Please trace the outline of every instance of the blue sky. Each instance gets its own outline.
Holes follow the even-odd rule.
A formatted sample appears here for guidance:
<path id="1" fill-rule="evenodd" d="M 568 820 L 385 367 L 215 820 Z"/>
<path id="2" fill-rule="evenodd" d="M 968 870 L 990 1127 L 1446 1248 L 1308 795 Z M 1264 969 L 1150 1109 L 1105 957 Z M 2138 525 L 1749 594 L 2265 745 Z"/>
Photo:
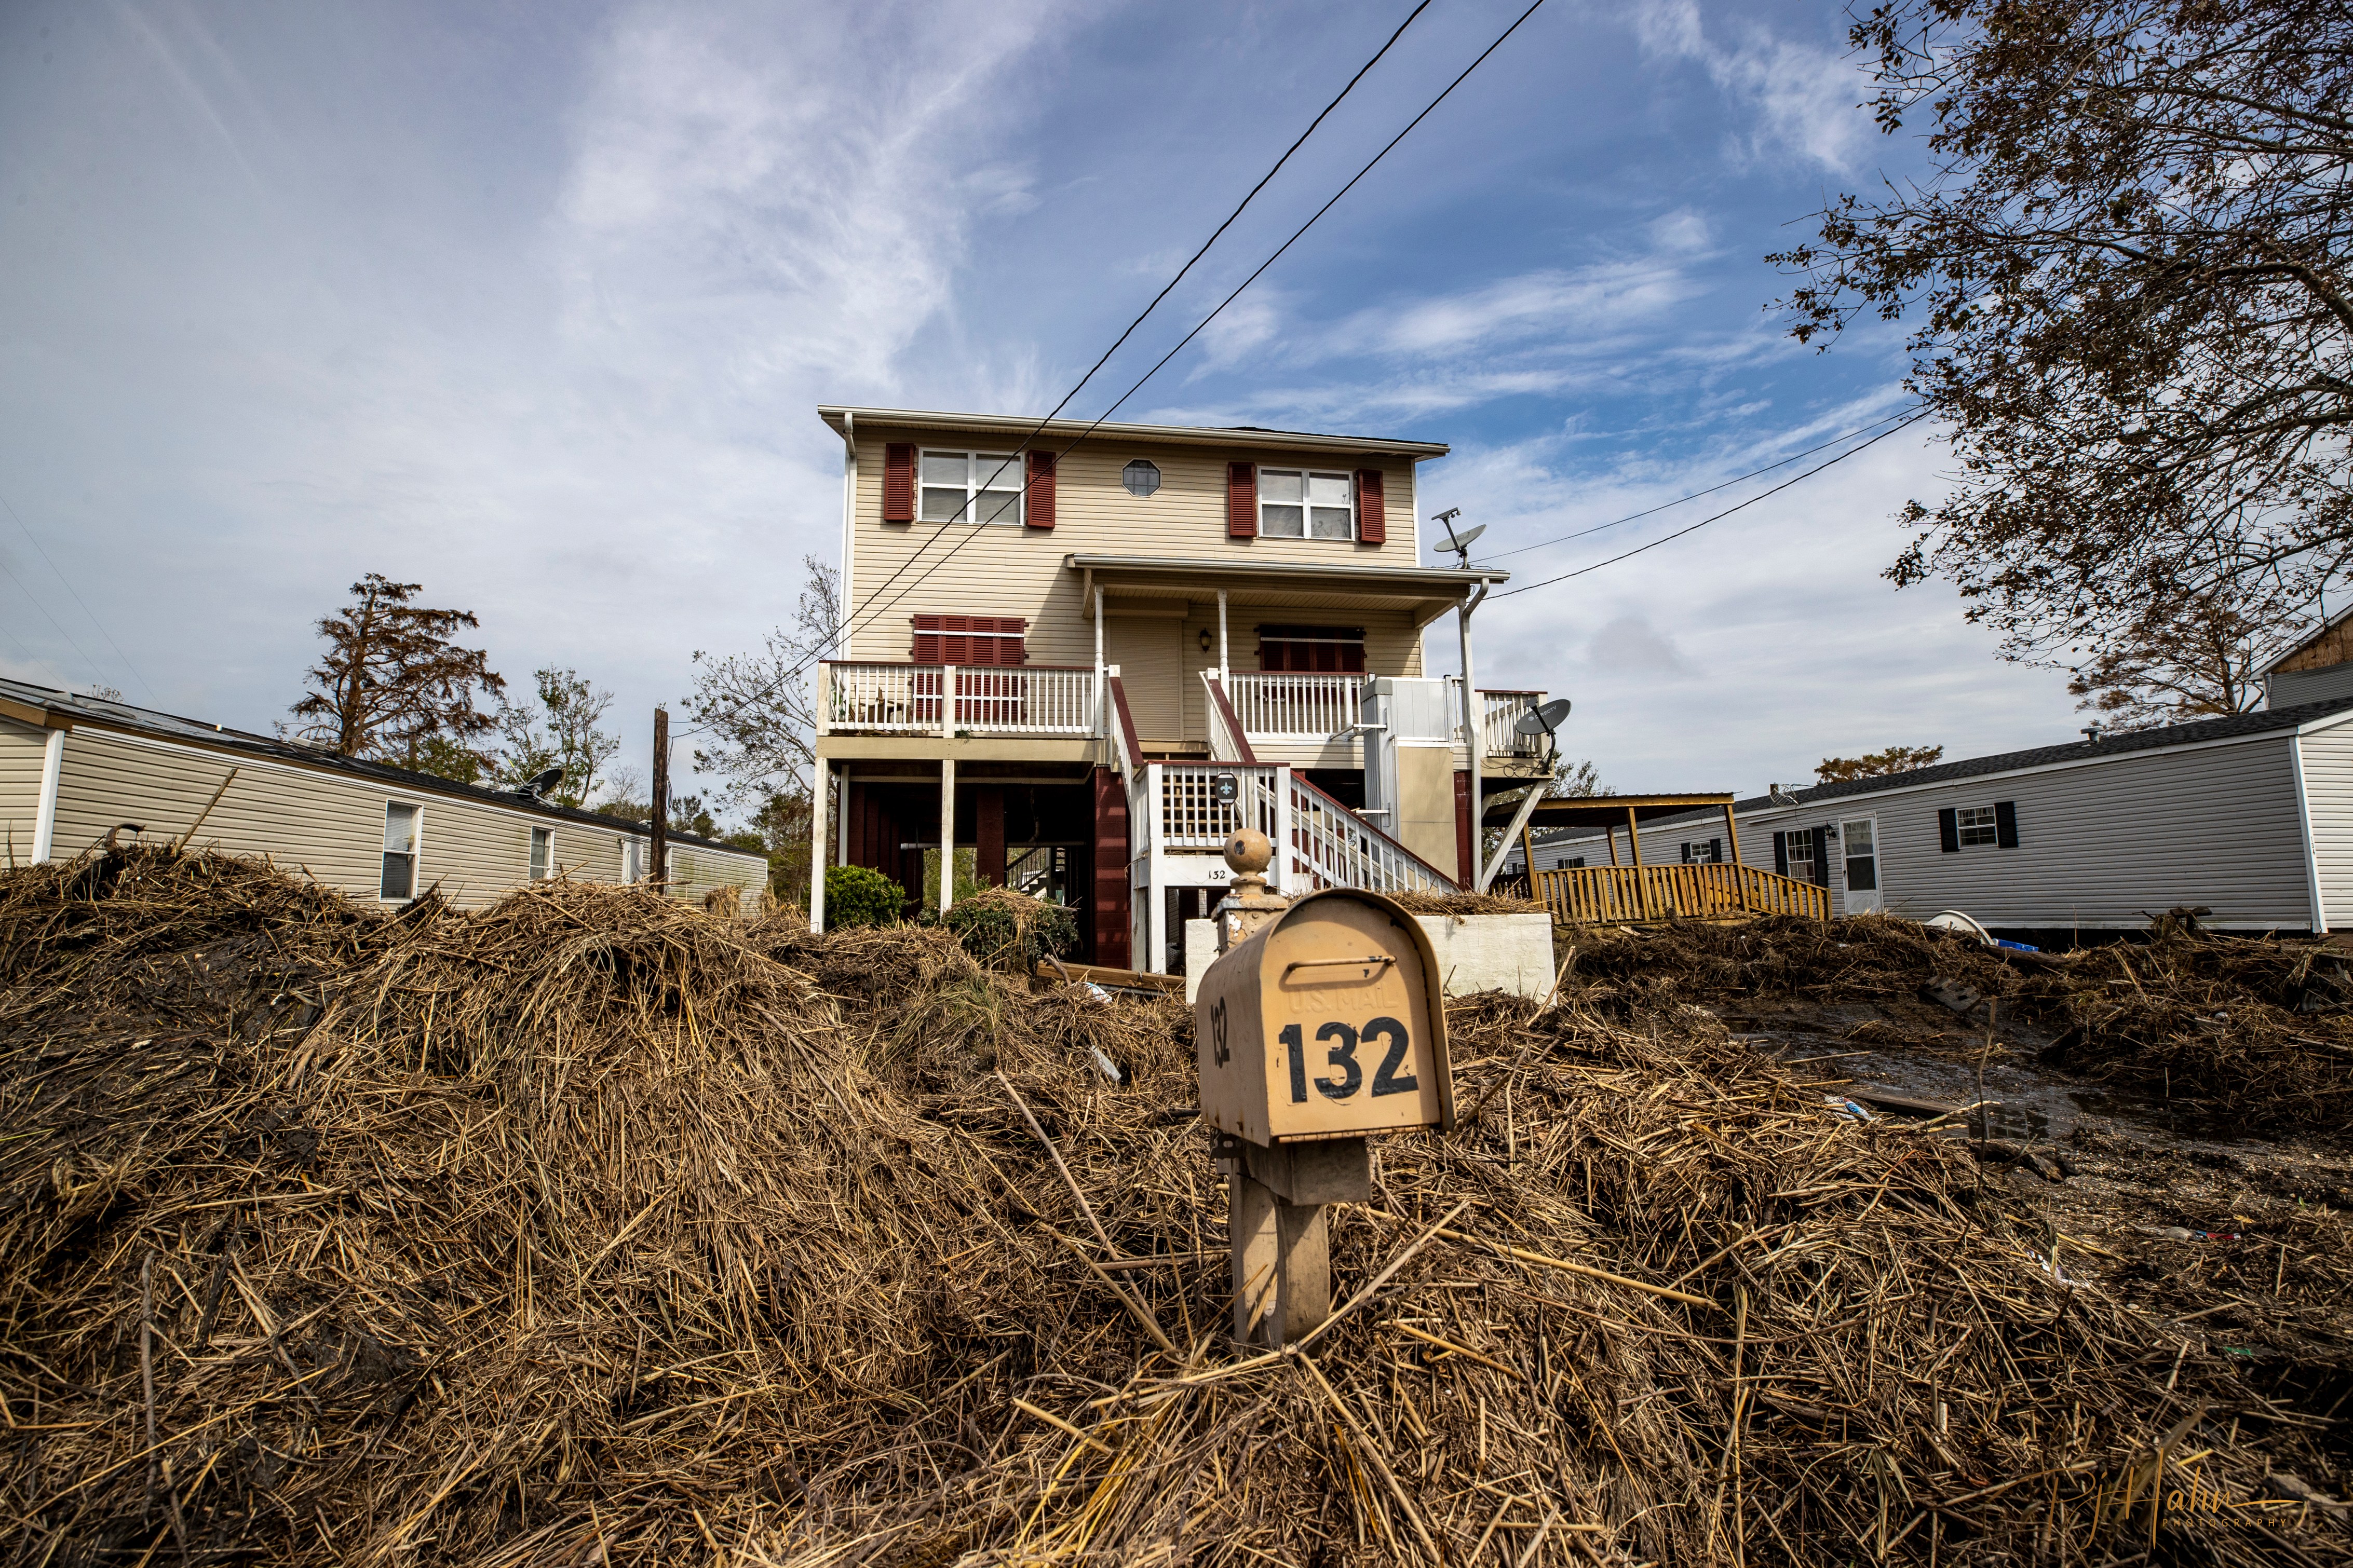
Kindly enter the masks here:
<path id="1" fill-rule="evenodd" d="M 317 617 L 365 570 L 423 581 L 428 601 L 475 609 L 497 668 L 572 664 L 615 690 L 629 755 L 644 751 L 651 705 L 687 689 L 691 650 L 749 647 L 793 601 L 803 553 L 838 550 L 839 445 L 812 415 L 818 401 L 1016 412 L 1050 406 L 1410 7 L 1347 5 L 183 5 L 16 3 L 0 23 L 0 670 L 264 729 L 298 696 Z M 1423 511 L 1458 505 L 1503 550 L 1596 525 L 1783 457 L 1900 405 L 1898 342 L 1873 329 L 1823 356 L 1795 346 L 1765 308 L 1783 285 L 1763 261 L 1831 192 L 1915 168 L 1917 145 L 1872 130 L 1838 5 L 1792 3 L 1549 5 L 1120 416 L 1408 436 L 1451 442 L 1456 455 L 1424 470 Z M 1824 753 L 1941 742 L 1954 756 L 2072 738 L 2076 721 L 2060 676 L 2003 665 L 1942 585 L 1896 592 L 1878 575 L 1904 542 L 1894 510 L 1939 490 L 1940 451 L 1915 430 L 1688 539 L 1479 612 L 1482 684 L 1542 686 L 1577 700 L 1567 744 L 1620 788 L 1741 788 L 1804 778 Z M 1492 39 L 1522 5 L 1437 0 L 1074 409 L 1095 415 Z M 1510 559 L 1525 583 L 1591 563 L 1707 515 L 1703 504 Z"/>

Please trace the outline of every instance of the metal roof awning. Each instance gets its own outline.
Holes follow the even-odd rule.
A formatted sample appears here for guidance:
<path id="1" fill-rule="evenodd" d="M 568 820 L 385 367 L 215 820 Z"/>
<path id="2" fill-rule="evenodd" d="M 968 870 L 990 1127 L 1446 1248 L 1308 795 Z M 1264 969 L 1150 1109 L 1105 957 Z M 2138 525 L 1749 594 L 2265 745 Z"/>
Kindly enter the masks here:
<path id="1" fill-rule="evenodd" d="M 1072 553 L 1064 557 L 1065 568 L 1084 574 L 1085 613 L 1092 616 L 1094 588 L 1100 586 L 1125 599 L 1186 600 L 1211 597 L 1223 590 L 1230 605 L 1345 609 L 1382 605 L 1408 611 L 1419 626 L 1458 605 L 1482 584 L 1508 582 L 1509 573 L 1474 566 L 1467 570 L 1163 557 Z"/>
<path id="2" fill-rule="evenodd" d="M 1528 826 L 1531 830 L 1587 828 L 1595 831 L 1627 827 L 1630 818 L 1637 824 L 1728 809 L 1736 802 L 1736 795 L 1729 793 L 1552 797 L 1537 803 Z M 1482 816 L 1487 826 L 1507 826 L 1515 815 L 1520 803 L 1515 799 L 1489 802 Z"/>
<path id="3" fill-rule="evenodd" d="M 819 416 L 839 434 L 861 426 L 872 428 L 955 430 L 1011 437 L 1069 440 L 1074 437 L 1219 447 L 1268 447 L 1401 456 L 1419 461 L 1446 456 L 1451 448 L 1446 444 L 1390 438 L 1276 430 L 1250 426 L 1180 426 L 1062 419 L 1041 420 L 1027 416 L 828 405 L 818 405 Z"/>

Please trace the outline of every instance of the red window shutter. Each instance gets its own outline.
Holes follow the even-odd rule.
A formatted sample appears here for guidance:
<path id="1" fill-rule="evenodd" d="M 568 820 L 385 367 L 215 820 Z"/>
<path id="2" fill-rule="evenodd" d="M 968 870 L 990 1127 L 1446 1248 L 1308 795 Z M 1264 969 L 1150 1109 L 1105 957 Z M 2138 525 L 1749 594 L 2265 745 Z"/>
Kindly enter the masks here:
<path id="1" fill-rule="evenodd" d="M 913 616 L 913 662 L 923 664 L 950 664 L 961 667 L 986 666 L 1018 666 L 1026 663 L 1026 618 L 964 615 L 920 614 Z"/>
<path id="2" fill-rule="evenodd" d="M 1358 469 L 1355 476 L 1357 500 L 1359 542 L 1377 544 L 1385 542 L 1385 515 L 1384 476 L 1380 469 Z"/>
<path id="3" fill-rule="evenodd" d="M 1253 538 L 1258 535 L 1258 499 L 1255 464 L 1247 462 L 1230 462 L 1229 466 L 1228 498 L 1229 537 Z"/>
<path id="4" fill-rule="evenodd" d="M 1057 453 L 1032 449 L 1027 453 L 1028 483 L 1023 521 L 1028 527 L 1050 530 L 1055 526 L 1055 487 Z"/>
<path id="5" fill-rule="evenodd" d="M 915 469 L 916 447 L 912 444 L 890 443 L 886 445 L 883 483 L 882 521 L 912 523 L 915 516 Z"/>

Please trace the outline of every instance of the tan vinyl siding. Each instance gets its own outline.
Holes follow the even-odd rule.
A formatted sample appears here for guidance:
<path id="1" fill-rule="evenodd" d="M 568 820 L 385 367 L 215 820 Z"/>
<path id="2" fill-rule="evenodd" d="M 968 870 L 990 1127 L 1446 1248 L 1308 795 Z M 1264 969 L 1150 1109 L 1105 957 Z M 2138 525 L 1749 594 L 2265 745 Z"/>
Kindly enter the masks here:
<path id="1" fill-rule="evenodd" d="M 2089 763 L 1840 799 L 1740 816 L 1743 861 L 1773 869 L 1772 835 L 1866 816 L 1877 818 L 1881 886 L 1888 912 L 1915 918 L 1955 908 L 1992 927 L 2140 929 L 2150 913 L 2177 905 L 2208 906 L 2214 925 L 2241 930 L 2309 929 L 2310 883 L 2286 731 L 2232 743 L 2122 755 Z M 1941 851 L 1937 811 L 2000 803 L 2016 803 L 2019 847 L 1968 846 L 1951 855 Z M 1844 897 L 1833 851 L 1832 900 L 1842 910 Z M 1654 836 L 1666 844 L 1667 833 L 1645 830 L 1646 859 Z"/>
<path id="2" fill-rule="evenodd" d="M 1012 615 L 1029 620 L 1029 662 L 1092 667 L 1094 631 L 1082 595 L 1082 574 L 1063 568 L 1065 554 L 1088 552 L 1229 561 L 1238 563 L 1416 567 L 1414 468 L 1405 458 L 1305 456 L 1238 443 L 1231 450 L 1115 441 L 1088 441 L 1060 458 L 1055 527 L 1048 531 L 1004 524 L 884 524 L 881 520 L 886 444 L 902 441 L 944 450 L 1009 450 L 971 435 L 872 429 L 860 426 L 850 544 L 850 602 L 860 621 L 849 638 L 849 658 L 898 663 L 911 658 L 912 616 L 918 613 Z M 1226 472 L 1229 460 L 1326 469 L 1379 468 L 1384 475 L 1389 540 L 1380 546 L 1330 540 L 1229 539 L 1226 530 Z M 1357 623 L 1363 615 L 1344 610 L 1272 612 L 1264 606 L 1235 607 L 1232 624 L 1289 619 Z M 1382 673 L 1419 674 L 1419 642 L 1409 635 L 1372 657 Z M 1149 498 L 1130 497 L 1120 481 L 1124 466 L 1138 457 L 1158 465 L 1162 488 Z M 1254 637 L 1236 631 L 1235 668 L 1255 668 Z M 1201 605 L 1214 628 L 1215 593 L 1206 589 L 1187 629 L 1197 630 Z"/>
<path id="3" fill-rule="evenodd" d="M 2299 740 L 2302 770 L 2325 924 L 2333 931 L 2353 927 L 2353 723 L 2339 723 L 2304 734 Z"/>
<path id="4" fill-rule="evenodd" d="M 0 717 L 0 866 L 24 865 L 30 861 L 37 822 L 40 781 L 47 731 Z"/>
<path id="5" fill-rule="evenodd" d="M 187 832 L 234 768 L 237 774 L 203 824 L 195 844 L 271 859 L 353 895 L 375 899 L 380 876 L 385 791 L 361 783 L 217 752 L 163 744 L 84 726 L 68 735 L 63 753 L 53 854 L 65 860 L 93 847 L 117 825 L 138 824 L 150 842 L 176 838 Z M 428 812 L 426 833 L 436 831 Z"/>
<path id="6" fill-rule="evenodd" d="M 380 898 L 385 805 L 397 800 L 420 808 L 417 889 L 435 887 L 457 908 L 481 908 L 529 882 L 531 829 L 553 827 L 556 866 L 575 880 L 617 881 L 621 873 L 620 829 L 510 809 L 487 802 L 220 751 L 178 745 L 83 727 L 67 736 L 53 853 L 67 859 L 96 845 L 117 824 L 138 823 L 149 843 L 175 838 L 188 831 L 225 781 L 228 784 L 195 837 L 195 846 L 269 859 L 368 903 Z M 729 879 L 761 887 L 767 872 L 764 857 L 681 847 L 671 850 L 700 861 L 688 897 Z"/>

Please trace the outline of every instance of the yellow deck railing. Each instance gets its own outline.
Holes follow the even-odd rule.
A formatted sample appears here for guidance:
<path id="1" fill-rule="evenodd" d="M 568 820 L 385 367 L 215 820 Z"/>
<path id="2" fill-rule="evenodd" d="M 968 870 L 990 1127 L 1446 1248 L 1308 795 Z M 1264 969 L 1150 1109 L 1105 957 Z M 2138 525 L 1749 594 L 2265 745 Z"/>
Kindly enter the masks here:
<path id="1" fill-rule="evenodd" d="M 1829 890 L 1813 884 L 1736 863 L 1694 863 L 1633 867 L 1585 867 L 1537 872 L 1534 897 L 1547 906 L 1557 921 L 1573 924 L 1649 921 L 1672 918 L 1784 913 L 1827 921 L 1831 915 Z"/>

